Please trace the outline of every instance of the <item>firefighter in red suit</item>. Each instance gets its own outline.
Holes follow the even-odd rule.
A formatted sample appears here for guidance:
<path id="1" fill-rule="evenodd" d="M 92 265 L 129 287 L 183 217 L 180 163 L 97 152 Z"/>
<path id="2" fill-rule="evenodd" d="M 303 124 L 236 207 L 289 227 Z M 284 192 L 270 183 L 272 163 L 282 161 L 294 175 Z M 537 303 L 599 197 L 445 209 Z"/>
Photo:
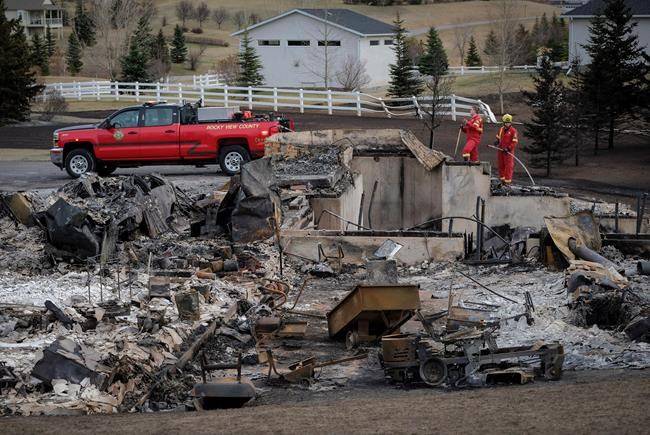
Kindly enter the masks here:
<path id="1" fill-rule="evenodd" d="M 471 118 L 461 125 L 461 130 L 466 133 L 466 143 L 463 149 L 463 154 L 462 155 L 465 161 L 478 162 L 479 160 L 479 156 L 478 149 L 483 131 L 483 119 L 478 113 L 478 109 L 476 106 L 472 106 L 470 110 Z"/>
<path id="2" fill-rule="evenodd" d="M 514 152 L 518 142 L 518 134 L 516 129 L 512 125 L 512 116 L 509 114 L 505 114 L 502 119 L 503 121 L 503 125 L 499 130 L 496 137 L 497 139 L 493 144 L 499 148 L 498 155 L 498 163 L 499 175 L 501 182 L 507 185 L 512 182 L 514 167 Z"/>

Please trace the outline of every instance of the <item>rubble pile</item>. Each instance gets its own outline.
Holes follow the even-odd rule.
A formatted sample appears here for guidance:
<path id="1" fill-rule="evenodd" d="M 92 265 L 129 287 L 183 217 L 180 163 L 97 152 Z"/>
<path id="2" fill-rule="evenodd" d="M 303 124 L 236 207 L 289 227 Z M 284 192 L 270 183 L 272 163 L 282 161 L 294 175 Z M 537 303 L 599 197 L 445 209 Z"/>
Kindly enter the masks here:
<path id="1" fill-rule="evenodd" d="M 558 217 L 529 216 L 532 225 L 486 219 L 484 199 L 448 196 L 446 206 L 477 211 L 475 215 L 455 216 L 456 226 L 443 227 L 435 216 L 436 225 L 399 228 L 364 226 L 376 201 L 394 199 L 373 178 L 365 184 L 350 168 L 357 142 L 364 145 L 363 162 L 391 167 L 391 148 L 355 135 L 354 141 L 332 140 L 329 147 L 282 143 L 271 156 L 245 164 L 241 173 L 216 192 L 188 194 L 158 175 L 101 178 L 88 174 L 42 199 L 35 193 L 0 195 L 0 411 L 3 415 L 70 414 L 198 410 L 233 407 L 278 400 L 290 389 L 300 395 L 346 387 L 384 388 L 382 381 L 448 388 L 559 379 L 564 370 L 650 367 L 649 323 L 650 265 L 642 258 L 622 253 L 601 236 L 607 233 L 591 210 Z M 446 157 L 426 148 L 402 132 L 394 137 L 402 143 L 396 158 L 407 159 L 410 151 L 419 157 L 395 166 L 422 164 L 416 169 L 433 181 L 433 171 L 448 171 L 442 180 L 469 184 L 468 174 L 490 180 L 479 167 L 444 166 Z M 509 208 L 517 196 L 548 199 L 556 207 L 568 207 L 568 199 L 547 189 L 515 186 L 507 192 L 490 192 Z M 334 215 L 332 229 L 319 230 L 317 203 L 321 217 Z M 424 246 L 426 261 L 409 255 Z M 387 209 L 373 216 L 379 219 L 397 212 Z"/>

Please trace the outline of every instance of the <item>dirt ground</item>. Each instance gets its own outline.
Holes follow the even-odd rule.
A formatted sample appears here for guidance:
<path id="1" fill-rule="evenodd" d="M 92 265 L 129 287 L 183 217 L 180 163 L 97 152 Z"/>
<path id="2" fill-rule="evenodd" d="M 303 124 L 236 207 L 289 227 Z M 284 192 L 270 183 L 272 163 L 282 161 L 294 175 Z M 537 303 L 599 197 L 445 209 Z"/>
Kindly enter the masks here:
<path id="1" fill-rule="evenodd" d="M 646 433 L 650 419 L 647 412 L 647 404 L 650 397 L 650 378 L 647 371 L 627 371 L 570 372 L 559 382 L 447 392 L 431 389 L 406 390 L 388 386 L 365 389 L 345 389 L 313 395 L 298 403 L 290 398 L 284 403 L 257 406 L 253 404 L 241 409 L 193 413 L 178 413 L 134 414 L 61 417 L 6 418 L 0 422 L 4 434 L 41 433 L 93 434 L 112 433 L 261 433 L 464 433 Z"/>

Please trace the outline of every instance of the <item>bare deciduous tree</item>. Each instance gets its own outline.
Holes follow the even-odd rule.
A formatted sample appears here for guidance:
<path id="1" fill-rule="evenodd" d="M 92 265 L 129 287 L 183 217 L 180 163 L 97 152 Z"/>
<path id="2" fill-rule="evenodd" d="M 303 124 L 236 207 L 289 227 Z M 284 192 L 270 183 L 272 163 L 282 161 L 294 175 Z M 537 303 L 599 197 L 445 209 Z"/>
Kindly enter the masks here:
<path id="1" fill-rule="evenodd" d="M 197 68 L 198 64 L 203 56 L 207 48 L 207 45 L 200 44 L 202 45 L 192 47 L 189 51 L 188 57 L 188 61 L 190 70 L 195 71 Z"/>
<path id="2" fill-rule="evenodd" d="M 212 15 L 213 20 L 217 25 L 219 30 L 220 28 L 221 30 L 221 25 L 228 19 L 229 15 L 228 10 L 224 7 L 220 7 L 216 9 L 214 9 Z"/>
<path id="3" fill-rule="evenodd" d="M 509 84 L 506 74 L 506 69 L 514 64 L 519 57 L 521 52 L 521 45 L 526 42 L 518 40 L 516 31 L 517 25 L 523 15 L 522 5 L 516 0 L 499 0 L 495 2 L 497 4 L 496 12 L 492 18 L 496 23 L 492 26 L 497 38 L 497 49 L 495 53 L 489 57 L 492 63 L 500 67 L 496 75 L 494 82 L 499 97 L 500 107 L 500 114 L 505 112 L 503 97 L 508 88 Z"/>
<path id="4" fill-rule="evenodd" d="M 248 25 L 254 25 L 260 22 L 261 21 L 261 17 L 256 13 L 250 13 L 248 17 Z"/>
<path id="5" fill-rule="evenodd" d="M 199 23 L 199 27 L 202 27 L 203 22 L 207 20 L 210 16 L 210 10 L 208 6 L 205 2 L 201 2 L 196 8 L 193 15 L 194 19 Z"/>
<path id="6" fill-rule="evenodd" d="M 181 0 L 176 6 L 175 10 L 178 19 L 182 21 L 182 26 L 185 27 L 186 20 L 191 19 L 194 14 L 194 7 L 191 1 L 187 0 Z"/>
<path id="7" fill-rule="evenodd" d="M 232 16 L 232 20 L 235 25 L 239 29 L 240 29 L 245 25 L 246 25 L 248 17 L 244 11 L 236 11 Z"/>
<path id="8" fill-rule="evenodd" d="M 90 12 L 96 31 L 96 44 L 92 50 L 85 50 L 84 57 L 84 68 L 87 73 L 109 78 L 113 80 L 117 78 L 120 72 L 120 60 L 128 49 L 130 38 L 137 25 L 138 20 L 144 15 L 153 14 L 151 1 L 144 2 L 137 0 L 122 0 L 118 2 L 111 0 L 94 0 Z"/>
<path id="9" fill-rule="evenodd" d="M 340 66 L 339 70 L 336 74 L 336 79 L 345 91 L 359 91 L 371 82 L 371 77 L 366 73 L 365 62 L 351 55 L 349 55 Z"/>
<path id="10" fill-rule="evenodd" d="M 448 102 L 448 97 L 452 94 L 454 78 L 450 76 L 439 74 L 431 76 L 426 76 L 424 80 L 425 86 L 425 90 L 418 101 L 421 117 L 430 134 L 429 139 L 429 147 L 434 148 L 434 130 L 440 126 L 444 114 L 448 109 L 446 106 Z"/>
<path id="11" fill-rule="evenodd" d="M 462 22 L 456 22 L 454 29 L 454 46 L 458 52 L 460 59 L 460 64 L 463 65 L 466 57 L 466 51 L 467 45 L 472 34 L 471 27 L 464 26 Z"/>
<path id="12" fill-rule="evenodd" d="M 321 80 L 325 88 L 329 88 L 332 80 L 335 76 L 336 65 L 337 61 L 337 51 L 335 45 L 341 42 L 332 40 L 335 33 L 334 27 L 332 26 L 330 21 L 326 19 L 316 30 L 311 39 L 315 39 L 317 45 L 316 49 L 310 50 L 308 55 L 309 60 L 304 63 L 306 69 Z M 328 9 L 325 9 L 325 16 L 328 16 Z"/>
<path id="13" fill-rule="evenodd" d="M 240 71 L 239 58 L 235 53 L 224 58 L 220 59 L 217 63 L 215 68 L 220 80 L 224 82 L 228 85 L 235 85 L 238 81 Z"/>

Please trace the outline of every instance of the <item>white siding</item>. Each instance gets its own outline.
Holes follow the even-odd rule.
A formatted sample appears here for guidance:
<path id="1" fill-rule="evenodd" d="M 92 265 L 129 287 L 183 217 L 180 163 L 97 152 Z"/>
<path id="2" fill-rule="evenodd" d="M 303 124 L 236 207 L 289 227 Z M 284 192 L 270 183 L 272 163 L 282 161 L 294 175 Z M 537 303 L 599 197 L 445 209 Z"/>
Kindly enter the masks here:
<path id="1" fill-rule="evenodd" d="M 590 58 L 582 46 L 588 43 L 590 34 L 589 29 L 590 19 L 586 18 L 569 18 L 569 47 L 570 55 L 569 60 L 572 61 L 578 55 L 582 64 L 589 63 Z M 645 46 L 646 53 L 650 54 L 650 18 L 636 18 L 632 20 L 638 23 L 634 31 L 639 37 L 639 42 L 641 46 Z"/>
<path id="2" fill-rule="evenodd" d="M 365 62 L 366 67 L 366 71 L 370 76 L 372 80 L 369 86 L 382 86 L 387 84 L 389 79 L 389 64 L 394 63 L 395 55 L 392 45 L 385 45 L 384 41 L 388 39 L 393 40 L 392 36 L 384 36 L 380 37 L 367 37 L 360 39 L 361 62 Z M 373 46 L 369 45 L 371 40 L 378 40 L 380 45 Z"/>
<path id="3" fill-rule="evenodd" d="M 280 87 L 324 87 L 324 55 L 325 47 L 318 47 L 318 40 L 325 40 L 326 24 L 298 13 L 294 13 L 256 28 L 249 31 L 249 36 L 263 65 L 263 72 L 266 85 Z M 330 87 L 339 87 L 336 76 L 342 62 L 349 56 L 360 60 L 363 38 L 349 31 L 329 25 L 326 38 L 331 41 L 340 41 L 341 46 L 329 47 L 328 56 Z M 389 61 L 382 65 L 383 47 L 369 47 L 377 50 L 378 56 L 368 56 L 367 73 L 376 81 L 374 76 L 383 77 Z M 288 46 L 287 40 L 310 40 L 310 47 Z M 258 40 L 280 40 L 280 46 L 258 46 Z"/>

